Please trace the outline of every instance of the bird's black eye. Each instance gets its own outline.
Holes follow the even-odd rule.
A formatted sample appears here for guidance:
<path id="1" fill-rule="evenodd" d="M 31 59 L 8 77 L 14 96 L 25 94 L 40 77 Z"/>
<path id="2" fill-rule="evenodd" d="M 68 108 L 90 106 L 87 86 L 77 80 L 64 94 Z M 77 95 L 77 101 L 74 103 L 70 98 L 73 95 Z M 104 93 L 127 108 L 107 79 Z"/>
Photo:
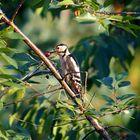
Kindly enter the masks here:
<path id="1" fill-rule="evenodd" d="M 57 46 L 56 49 L 59 50 L 59 46 Z"/>

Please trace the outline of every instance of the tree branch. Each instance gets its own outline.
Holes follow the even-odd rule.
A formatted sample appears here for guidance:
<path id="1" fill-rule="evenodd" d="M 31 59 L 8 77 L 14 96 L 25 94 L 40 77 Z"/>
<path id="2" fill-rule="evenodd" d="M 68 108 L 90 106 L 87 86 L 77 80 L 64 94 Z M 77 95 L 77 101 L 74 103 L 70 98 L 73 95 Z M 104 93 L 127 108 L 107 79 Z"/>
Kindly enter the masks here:
<path id="1" fill-rule="evenodd" d="M 106 140 L 112 140 L 108 133 L 104 128 L 105 127 L 103 127 L 98 123 L 97 119 L 95 119 L 90 116 L 86 116 L 86 118 L 92 125 L 95 129 L 97 133 L 98 132 L 100 135 L 100 137 L 101 135 L 103 139 Z"/>
<path id="2" fill-rule="evenodd" d="M 59 82 L 71 98 L 79 108 L 82 113 L 84 113 L 85 109 L 84 109 L 83 105 L 79 104 L 76 99 L 76 97 L 74 93 L 69 87 L 65 81 L 64 81 L 59 73 L 48 58 L 44 55 L 38 47 L 25 35 L 15 24 L 6 17 L 2 11 L 0 11 L 0 16 L 2 21 L 6 23 L 10 26 L 18 33 L 24 38 L 24 42 L 35 52 L 46 65 L 50 70 L 54 76 Z M 86 119 L 90 122 L 97 132 L 101 135 L 104 140 L 111 140 L 111 139 L 108 133 L 98 122 L 98 121 L 90 116 L 86 116 L 85 114 Z"/>
<path id="3" fill-rule="evenodd" d="M 18 13 L 19 10 L 23 4 L 25 0 L 21 0 L 13 15 L 11 19 L 11 21 L 14 21 L 15 18 Z"/>

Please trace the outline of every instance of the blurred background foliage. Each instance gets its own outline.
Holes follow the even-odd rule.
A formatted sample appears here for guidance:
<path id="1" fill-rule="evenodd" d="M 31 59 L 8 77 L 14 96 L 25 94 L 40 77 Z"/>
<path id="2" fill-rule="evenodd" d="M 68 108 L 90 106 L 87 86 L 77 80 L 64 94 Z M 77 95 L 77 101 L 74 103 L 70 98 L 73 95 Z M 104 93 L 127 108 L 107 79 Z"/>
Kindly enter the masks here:
<path id="1" fill-rule="evenodd" d="M 20 9 L 14 21 L 19 28 L 44 52 L 54 49 L 55 45 L 59 43 L 64 43 L 68 45 L 80 64 L 82 71 L 88 71 L 88 93 L 86 101 L 87 109 L 86 113 L 98 118 L 106 126 L 122 126 L 108 129 L 113 139 L 123 139 L 133 140 L 137 139 L 140 132 L 139 120 L 140 116 L 139 110 L 135 109 L 129 109 L 130 105 L 139 105 L 140 84 L 140 65 L 139 61 L 140 51 L 140 14 L 136 15 L 126 15 L 125 13 L 117 15 L 110 15 L 109 12 L 140 12 L 140 6 L 139 1 L 135 0 L 78 0 L 32 0 L 28 1 L 26 0 Z M 50 73 L 44 74 L 48 69 L 42 64 L 39 68 L 40 63 L 40 59 L 30 50 L 24 42 L 22 37 L 16 33 L 9 27 L 1 22 L 0 30 L 0 121 L 0 139 L 8 140 L 13 139 L 18 140 L 22 139 L 45 140 L 53 139 L 54 140 L 77 140 L 81 139 L 93 129 L 84 118 L 79 115 L 78 109 L 75 109 L 73 103 L 69 100 L 64 91 L 59 90 L 60 85 Z M 0 7 L 10 20 L 20 2 L 19 0 L 0 0 Z M 86 138 L 89 139 L 102 139 L 95 133 L 93 133 Z M 56 56 L 50 58 L 57 67 L 59 67 L 59 62 Z M 40 71 L 29 79 L 25 77 L 35 71 Z M 85 74 L 82 72 L 83 87 L 84 85 Z M 91 101 L 90 105 L 87 104 Z M 115 112 L 114 114 L 109 112 Z M 116 112 L 119 111 L 123 113 Z"/>

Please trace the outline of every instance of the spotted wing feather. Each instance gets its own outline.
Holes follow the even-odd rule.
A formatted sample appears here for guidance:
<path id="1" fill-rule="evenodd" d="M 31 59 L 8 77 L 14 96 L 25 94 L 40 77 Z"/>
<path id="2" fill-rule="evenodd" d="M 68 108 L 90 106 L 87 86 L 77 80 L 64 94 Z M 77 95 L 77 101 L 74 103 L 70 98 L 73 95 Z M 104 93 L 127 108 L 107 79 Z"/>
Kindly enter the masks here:
<path id="1" fill-rule="evenodd" d="M 81 83 L 81 79 L 80 68 L 78 63 L 74 57 L 70 54 L 71 55 L 63 56 L 63 57 L 61 61 L 61 63 L 63 67 L 65 78 L 67 83 L 76 95 L 77 97 L 81 97 L 81 92 L 82 88 Z"/>

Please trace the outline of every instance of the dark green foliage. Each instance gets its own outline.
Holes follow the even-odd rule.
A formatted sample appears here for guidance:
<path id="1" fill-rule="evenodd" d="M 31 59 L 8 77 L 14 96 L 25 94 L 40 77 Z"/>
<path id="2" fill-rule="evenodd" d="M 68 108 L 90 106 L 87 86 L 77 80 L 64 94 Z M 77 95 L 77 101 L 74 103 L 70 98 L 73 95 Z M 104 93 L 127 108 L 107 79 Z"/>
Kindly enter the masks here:
<path id="1" fill-rule="evenodd" d="M 119 83 L 118 82 L 118 87 L 122 87 L 130 85 L 130 81 L 123 81 Z"/>
<path id="2" fill-rule="evenodd" d="M 111 77 L 105 77 L 101 80 L 98 81 L 100 82 L 108 87 L 108 88 L 113 89 L 113 84 L 112 86 L 113 82 L 113 78 Z"/>
<path id="3" fill-rule="evenodd" d="M 136 95 L 134 94 L 125 94 L 127 95 L 123 95 L 117 96 L 117 99 L 122 101 L 123 100 L 134 97 Z"/>

